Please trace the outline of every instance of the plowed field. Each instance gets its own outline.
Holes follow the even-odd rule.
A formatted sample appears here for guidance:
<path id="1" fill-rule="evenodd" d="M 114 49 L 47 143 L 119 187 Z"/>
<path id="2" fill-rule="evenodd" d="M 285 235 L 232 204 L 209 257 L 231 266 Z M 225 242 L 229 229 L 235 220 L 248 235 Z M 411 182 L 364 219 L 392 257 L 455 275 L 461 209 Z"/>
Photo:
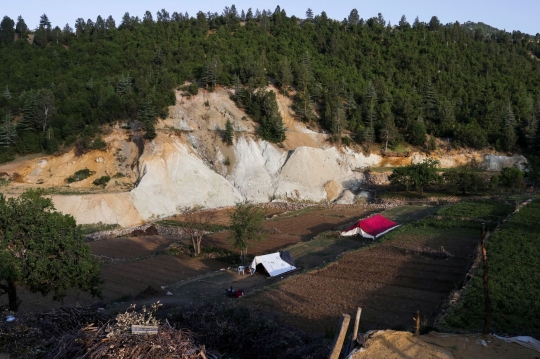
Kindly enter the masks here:
<path id="1" fill-rule="evenodd" d="M 252 255 L 258 255 L 267 253 L 281 249 L 293 244 L 304 241 L 308 241 L 320 233 L 340 227 L 373 213 L 373 211 L 367 211 L 362 207 L 347 207 L 312 207 L 294 212 L 286 213 L 274 218 L 265 221 L 264 226 L 268 231 L 267 238 L 263 241 L 250 244 L 247 252 Z M 230 249 L 230 243 L 227 239 L 229 232 L 224 231 L 219 233 L 209 236 L 206 245 Z"/>
<path id="2" fill-rule="evenodd" d="M 276 287 L 248 299 L 252 305 L 265 307 L 284 313 L 301 326 L 322 331 L 334 330 L 338 318 L 341 313 L 355 314 L 356 307 L 363 307 L 361 326 L 362 330 L 386 328 L 411 328 L 413 324 L 412 315 L 418 310 L 429 323 L 453 289 L 458 289 L 471 264 L 477 243 L 477 231 L 460 229 L 458 230 L 445 230 L 442 234 L 429 232 L 412 235 L 402 234 L 393 239 L 378 245 L 345 255 L 334 264 L 324 269 L 293 277 Z M 436 259 L 427 254 L 410 254 L 418 252 L 418 247 L 424 250 L 439 250 L 441 246 L 452 255 L 446 259 Z"/>

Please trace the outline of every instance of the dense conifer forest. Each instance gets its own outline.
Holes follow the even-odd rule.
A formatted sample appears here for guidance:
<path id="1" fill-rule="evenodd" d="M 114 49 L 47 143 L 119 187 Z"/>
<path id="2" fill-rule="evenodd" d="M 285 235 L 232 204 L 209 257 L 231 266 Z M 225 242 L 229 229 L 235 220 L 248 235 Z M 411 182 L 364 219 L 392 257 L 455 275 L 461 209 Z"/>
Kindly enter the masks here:
<path id="1" fill-rule="evenodd" d="M 377 142 L 390 146 L 406 141 L 413 145 L 434 147 L 433 137 L 445 138 L 454 146 L 481 148 L 489 146 L 505 151 L 523 150 L 538 152 L 540 105 L 540 35 L 533 36 L 519 32 L 507 33 L 483 24 L 441 24 L 435 15 L 427 23 L 417 19 L 410 22 L 403 16 L 397 25 L 386 22 L 382 14 L 363 20 L 355 8 L 345 20 L 329 19 L 325 12 L 315 15 L 309 8 L 304 19 L 289 16 L 278 6 L 275 10 L 237 9 L 233 6 L 224 8 L 221 14 L 200 12 L 192 16 L 186 13 L 159 11 L 155 15 L 147 11 L 142 18 L 127 13 L 120 19 L 99 16 L 96 20 L 78 18 L 73 25 L 57 26 L 44 14 L 35 30 L 28 29 L 23 18 L 14 19 L 4 16 L 0 26 L 0 162 L 11 160 L 14 155 L 45 151 L 51 153 L 74 144 L 81 148 L 97 148 L 105 146 L 99 135 L 102 125 L 124 120 L 151 140 L 155 135 L 154 123 L 157 117 L 167 117 L 167 107 L 175 103 L 175 88 L 194 95 L 200 86 L 211 90 L 217 86 L 236 88 L 234 99 L 260 125 L 259 136 L 274 142 L 282 142 L 286 134 L 273 94 L 262 90 L 270 83 L 292 98 L 298 119 L 329 132 L 334 140 L 347 144 L 357 142 L 368 148 Z"/>

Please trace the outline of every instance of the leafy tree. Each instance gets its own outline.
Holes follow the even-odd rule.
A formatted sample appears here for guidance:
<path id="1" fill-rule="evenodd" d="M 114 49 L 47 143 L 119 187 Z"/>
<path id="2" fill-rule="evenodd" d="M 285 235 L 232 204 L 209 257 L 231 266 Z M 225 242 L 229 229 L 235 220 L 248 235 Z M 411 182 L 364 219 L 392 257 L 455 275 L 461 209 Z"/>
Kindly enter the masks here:
<path id="1" fill-rule="evenodd" d="M 41 192 L 31 190 L 25 192 L 18 198 L 6 198 L 0 194 L 0 289 L 3 293 L 8 295 L 10 310 L 17 311 L 20 304 L 17 294 L 17 287 L 23 287 L 32 292 L 39 292 L 45 296 L 52 292 L 54 300 L 61 300 L 70 288 L 77 287 L 83 291 L 90 292 L 93 296 L 100 295 L 99 263 L 91 254 L 89 246 L 84 242 L 82 234 L 73 217 L 55 211 L 51 199 L 43 197 Z"/>
<path id="2" fill-rule="evenodd" d="M 457 169 L 453 169 L 443 174 L 444 180 L 449 186 L 452 191 L 460 193 L 464 195 L 467 193 L 475 193 L 483 190 L 486 188 L 487 182 L 481 175 L 470 170 L 465 168 L 461 168 Z"/>
<path id="3" fill-rule="evenodd" d="M 201 255 L 201 244 L 204 236 L 208 230 L 208 226 L 214 222 L 216 216 L 214 211 L 205 211 L 203 207 L 195 206 L 193 207 L 186 208 L 181 212 L 184 220 L 184 228 L 188 237 L 192 240 L 193 249 L 196 256 Z"/>
<path id="4" fill-rule="evenodd" d="M 223 136 L 223 141 L 229 146 L 233 145 L 234 137 L 234 128 L 230 119 L 227 119 L 227 120 L 224 133 Z"/>
<path id="5" fill-rule="evenodd" d="M 540 184 L 540 157 L 538 156 L 532 155 L 534 156 L 530 156 L 527 158 L 527 162 L 525 165 L 525 176 L 528 180 L 532 182 L 533 186 L 536 187 Z"/>
<path id="6" fill-rule="evenodd" d="M 259 241 L 265 238 L 264 230 L 262 226 L 264 219 L 264 213 L 261 209 L 250 203 L 237 203 L 235 210 L 230 215 L 230 228 L 231 232 L 228 239 L 232 241 L 233 247 L 240 250 L 241 259 L 242 263 L 246 261 L 247 251 L 249 243 L 256 240 Z"/>
<path id="7" fill-rule="evenodd" d="M 417 120 L 412 123 L 409 127 L 408 132 L 409 136 L 408 140 L 412 145 L 419 146 L 423 146 L 425 143 L 427 139 L 426 129 L 424 124 L 422 120 Z"/>
<path id="8" fill-rule="evenodd" d="M 506 167 L 501 170 L 500 176 L 500 180 L 502 185 L 509 189 L 520 189 L 525 186 L 524 179 L 524 172 L 519 169 L 515 167 Z"/>
<path id="9" fill-rule="evenodd" d="M 413 189 L 423 195 L 424 187 L 442 183 L 442 178 L 438 173 L 437 167 L 440 161 L 430 158 L 428 159 L 419 164 L 412 164 L 409 166 L 395 168 L 389 178 L 390 183 L 394 186 L 404 189 L 408 191 Z"/>

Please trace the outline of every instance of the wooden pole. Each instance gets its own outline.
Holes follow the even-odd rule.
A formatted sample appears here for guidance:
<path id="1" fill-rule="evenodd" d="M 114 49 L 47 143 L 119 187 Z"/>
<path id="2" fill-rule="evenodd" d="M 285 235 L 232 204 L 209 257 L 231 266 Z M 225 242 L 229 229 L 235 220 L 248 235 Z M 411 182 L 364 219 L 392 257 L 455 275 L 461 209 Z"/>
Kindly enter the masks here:
<path id="1" fill-rule="evenodd" d="M 347 352 L 349 354 L 351 353 L 355 346 L 355 342 L 356 342 L 358 336 L 360 319 L 362 311 L 362 308 L 358 307 L 357 310 L 352 336 Z"/>
<path id="2" fill-rule="evenodd" d="M 419 336 L 420 332 L 420 321 L 421 323 L 420 315 L 420 311 L 418 310 L 416 314 L 416 318 L 412 318 L 415 320 L 415 336 Z"/>
<path id="3" fill-rule="evenodd" d="M 489 334 L 491 325 L 491 304 L 489 294 L 488 271 L 487 252 L 485 242 L 485 234 L 486 236 L 485 227 L 485 223 L 482 223 L 481 241 L 481 245 L 483 265 L 483 281 L 484 303 L 484 317 L 483 334 Z"/>
<path id="4" fill-rule="evenodd" d="M 346 314 L 342 314 L 338 328 L 338 333 L 335 339 L 332 350 L 330 354 L 329 359 L 339 359 L 340 354 L 346 334 L 350 320 L 350 316 Z"/>

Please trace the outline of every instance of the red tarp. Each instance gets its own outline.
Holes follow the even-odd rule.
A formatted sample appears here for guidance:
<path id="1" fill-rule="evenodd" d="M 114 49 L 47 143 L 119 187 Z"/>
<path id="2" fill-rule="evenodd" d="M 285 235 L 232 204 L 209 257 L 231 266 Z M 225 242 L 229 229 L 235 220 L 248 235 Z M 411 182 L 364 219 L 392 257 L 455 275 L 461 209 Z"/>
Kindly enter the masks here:
<path id="1" fill-rule="evenodd" d="M 376 237 L 380 234 L 389 230 L 399 225 L 398 224 L 386 218 L 379 214 L 371 217 L 360 221 L 348 228 L 343 231 L 344 233 L 352 230 L 359 227 L 365 232 L 371 236 Z"/>

